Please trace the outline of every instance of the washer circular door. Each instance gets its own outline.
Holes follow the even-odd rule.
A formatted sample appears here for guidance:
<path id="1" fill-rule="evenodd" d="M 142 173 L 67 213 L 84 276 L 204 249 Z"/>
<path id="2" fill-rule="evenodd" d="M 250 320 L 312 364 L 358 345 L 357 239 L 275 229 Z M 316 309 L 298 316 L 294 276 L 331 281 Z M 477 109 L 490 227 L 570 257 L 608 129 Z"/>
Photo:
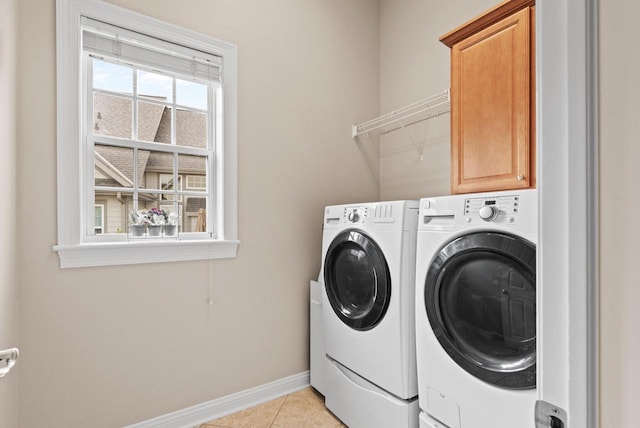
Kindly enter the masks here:
<path id="1" fill-rule="evenodd" d="M 368 330 L 376 326 L 383 318 L 388 308 L 391 295 L 391 281 L 388 266 L 383 253 L 375 241 L 362 232 L 354 229 L 349 229 L 340 233 L 332 242 L 327 251 L 324 268 L 324 277 L 327 296 L 333 310 L 342 322 L 355 330 Z"/>
<path id="2" fill-rule="evenodd" d="M 536 246 L 523 238 L 500 232 L 482 232 L 464 235 L 446 244 L 433 259 L 427 273 L 424 298 L 429 322 L 438 340 L 444 349 L 459 366 L 479 379 L 497 386 L 510 389 L 526 389 L 535 387 L 536 375 Z"/>

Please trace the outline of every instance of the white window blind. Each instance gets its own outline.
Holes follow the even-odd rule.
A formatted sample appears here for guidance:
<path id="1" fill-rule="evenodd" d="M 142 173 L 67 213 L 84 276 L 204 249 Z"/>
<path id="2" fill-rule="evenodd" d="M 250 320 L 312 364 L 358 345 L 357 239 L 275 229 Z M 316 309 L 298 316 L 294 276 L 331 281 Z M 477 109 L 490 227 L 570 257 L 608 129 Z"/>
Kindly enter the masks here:
<path id="1" fill-rule="evenodd" d="M 82 21 L 83 31 L 83 49 L 98 56 L 106 56 L 117 59 L 123 62 L 147 66 L 153 68 L 155 64 L 162 64 L 165 70 L 198 79 L 217 82 L 221 82 L 221 59 L 217 56 L 209 54 L 153 38 L 98 21 L 83 17 Z"/>

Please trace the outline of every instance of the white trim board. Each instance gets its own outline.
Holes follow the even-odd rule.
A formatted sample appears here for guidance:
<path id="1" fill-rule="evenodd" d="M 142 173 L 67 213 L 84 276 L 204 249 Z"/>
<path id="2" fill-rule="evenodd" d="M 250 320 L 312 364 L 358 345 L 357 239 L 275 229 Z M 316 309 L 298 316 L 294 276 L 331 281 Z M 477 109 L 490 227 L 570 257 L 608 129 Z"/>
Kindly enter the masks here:
<path id="1" fill-rule="evenodd" d="M 194 427 L 207 422 L 266 402 L 305 388 L 309 386 L 309 370 L 301 373 L 293 375 L 262 385 L 200 404 L 127 426 L 126 428 L 187 428 Z"/>
<path id="2" fill-rule="evenodd" d="M 566 428 L 599 428 L 598 413 L 598 224 L 597 57 L 597 0 L 541 0 L 536 3 L 536 62 L 539 216 L 538 259 L 538 323 L 537 330 L 538 398 L 566 412 Z"/>

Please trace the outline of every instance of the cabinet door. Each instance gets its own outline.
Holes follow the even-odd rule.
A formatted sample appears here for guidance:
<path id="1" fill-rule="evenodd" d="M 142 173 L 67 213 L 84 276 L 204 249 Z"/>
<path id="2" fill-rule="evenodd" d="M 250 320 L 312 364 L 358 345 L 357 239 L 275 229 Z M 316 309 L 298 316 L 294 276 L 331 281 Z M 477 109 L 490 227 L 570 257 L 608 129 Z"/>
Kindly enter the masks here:
<path id="1" fill-rule="evenodd" d="M 531 26 L 530 9 L 526 8 L 453 45 L 451 53 L 452 141 L 452 193 L 466 193 L 531 187 L 535 183 L 532 176 L 531 103 Z"/>

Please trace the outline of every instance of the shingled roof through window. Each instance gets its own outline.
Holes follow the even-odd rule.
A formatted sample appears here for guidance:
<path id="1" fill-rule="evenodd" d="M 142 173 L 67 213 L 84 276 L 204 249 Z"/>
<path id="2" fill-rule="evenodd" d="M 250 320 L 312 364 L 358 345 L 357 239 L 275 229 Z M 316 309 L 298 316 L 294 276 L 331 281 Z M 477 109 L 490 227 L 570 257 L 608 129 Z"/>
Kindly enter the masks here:
<path id="1" fill-rule="evenodd" d="M 94 96 L 94 130 L 96 134 L 120 138 L 132 138 L 132 99 L 124 97 L 97 92 Z M 138 138 L 142 140 L 170 144 L 171 140 L 171 107 L 151 102 L 139 101 L 138 114 Z M 179 145 L 201 148 L 206 148 L 207 122 L 207 114 L 181 109 L 176 111 L 176 140 Z M 96 145 L 95 151 L 102 157 L 113 171 L 103 171 L 104 175 L 111 178 L 96 178 L 96 185 L 107 186 L 116 186 L 120 185 L 114 177 L 122 175 L 133 181 L 133 156 L 132 149 L 100 145 Z M 138 150 L 138 169 L 140 176 L 139 185 L 143 186 L 144 172 L 152 170 L 156 172 L 173 171 L 173 154 Z M 205 160 L 203 157 L 179 155 L 179 173 L 205 174 L 206 170 Z"/>
<path id="2" fill-rule="evenodd" d="M 106 175 L 112 177 L 120 174 L 127 178 L 132 184 L 133 180 L 133 149 L 128 148 L 100 145 L 96 145 L 95 150 L 96 154 L 102 157 L 108 163 L 107 167 L 112 170 L 102 171 Z M 138 150 L 138 171 L 145 171 L 150 156 L 150 152 L 145 150 Z M 96 185 L 101 186 L 110 186 L 117 187 L 122 185 L 114 178 L 96 179 Z M 143 176 L 141 173 L 139 180 L 139 186 L 144 187 Z"/>
<path id="3" fill-rule="evenodd" d="M 189 213 L 196 213 L 201 209 L 206 209 L 206 198 L 196 197 L 189 197 L 186 203 L 186 207 L 185 211 Z"/>

